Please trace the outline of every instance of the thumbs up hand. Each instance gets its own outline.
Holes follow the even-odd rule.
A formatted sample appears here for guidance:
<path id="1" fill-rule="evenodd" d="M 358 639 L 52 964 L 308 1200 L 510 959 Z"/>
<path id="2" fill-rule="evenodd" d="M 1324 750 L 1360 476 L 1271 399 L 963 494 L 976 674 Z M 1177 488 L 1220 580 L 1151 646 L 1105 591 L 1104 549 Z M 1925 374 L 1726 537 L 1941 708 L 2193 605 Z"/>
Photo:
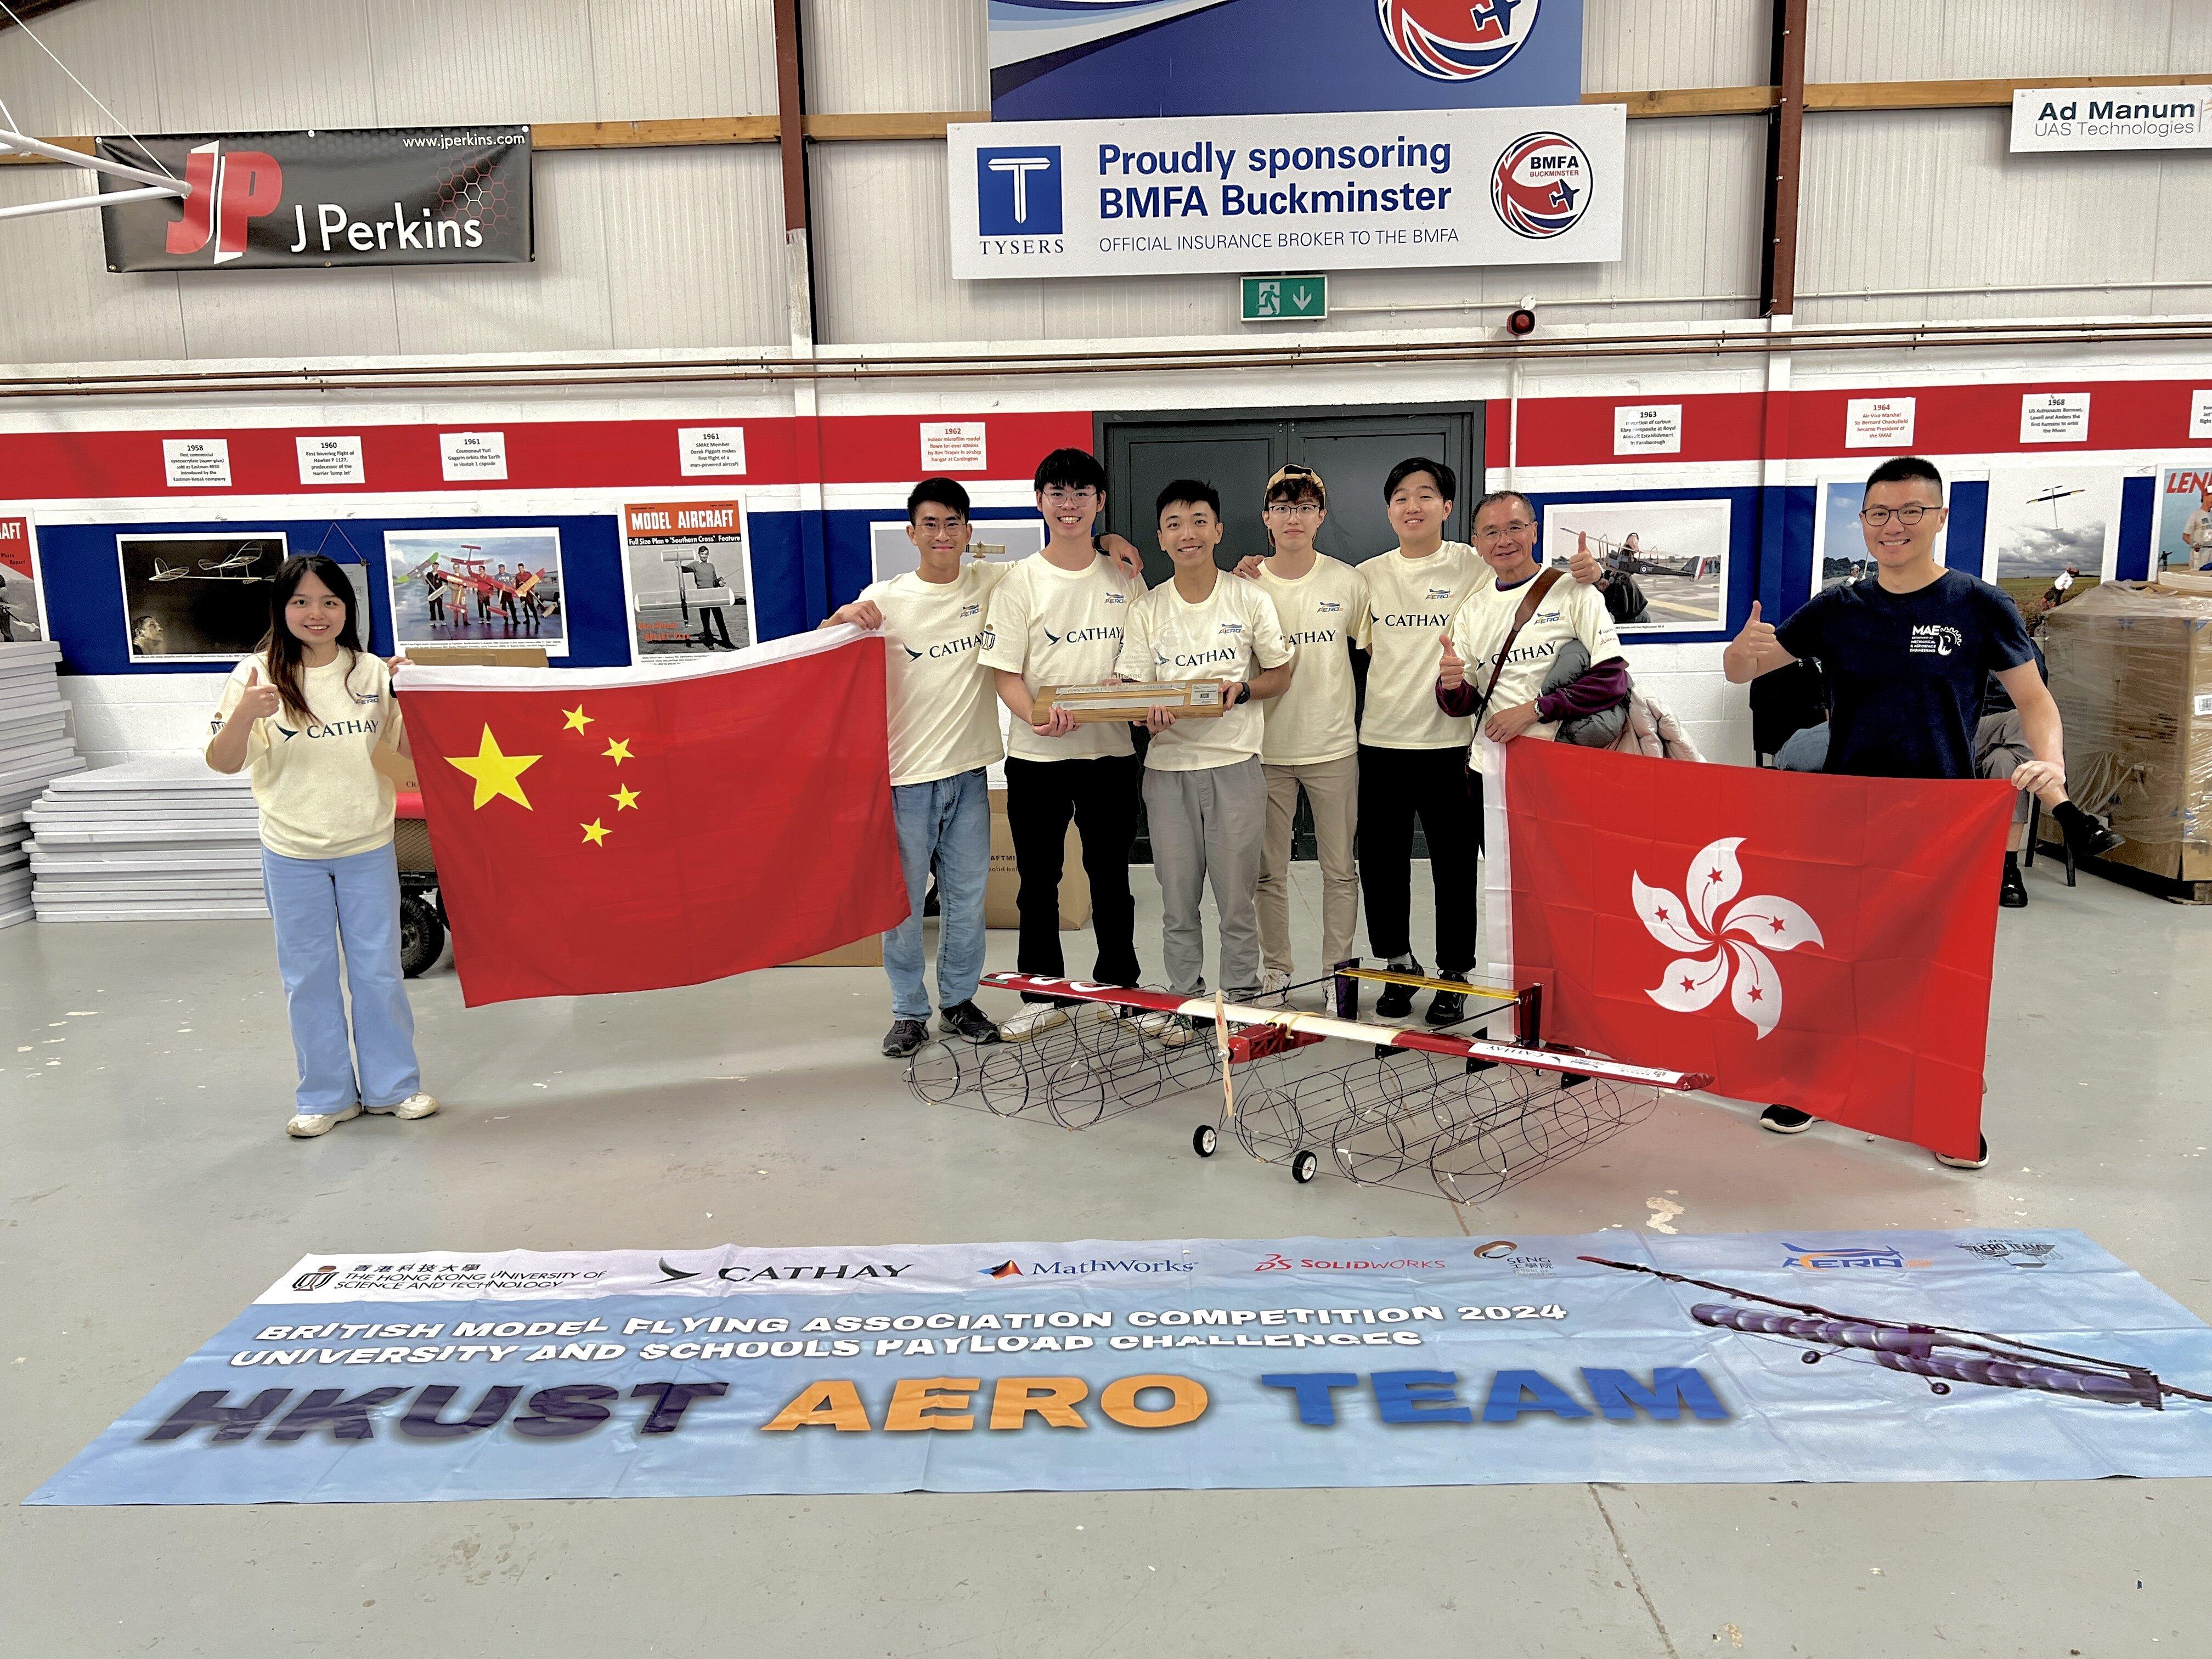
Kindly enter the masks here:
<path id="1" fill-rule="evenodd" d="M 1754 600 L 1744 626 L 1739 634 L 1735 642 L 1750 649 L 1763 652 L 1778 643 L 1775 627 L 1761 619 L 1761 604 Z"/>
<path id="2" fill-rule="evenodd" d="M 257 669 L 249 669 L 249 678 L 237 708 L 238 716 L 247 720 L 256 720 L 276 714 L 281 707 L 281 696 L 275 686 L 261 684 Z"/>
<path id="3" fill-rule="evenodd" d="M 1446 633 L 1441 635 L 1443 649 L 1438 683 L 1444 690 L 1456 690 L 1465 684 L 1465 662 L 1459 654 L 1449 635 Z"/>

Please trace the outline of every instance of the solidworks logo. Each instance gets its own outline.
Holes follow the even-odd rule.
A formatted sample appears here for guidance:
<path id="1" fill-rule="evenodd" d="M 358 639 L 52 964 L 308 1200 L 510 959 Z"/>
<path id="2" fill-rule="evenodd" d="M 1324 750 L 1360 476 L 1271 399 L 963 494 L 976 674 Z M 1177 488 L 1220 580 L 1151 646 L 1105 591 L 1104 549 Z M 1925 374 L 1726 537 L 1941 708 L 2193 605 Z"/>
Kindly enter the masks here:
<path id="1" fill-rule="evenodd" d="M 189 257 L 214 244 L 212 263 L 218 264 L 240 258 L 246 248 L 248 221 L 271 214 L 280 203 L 283 172 L 274 157 L 260 150 L 222 150 L 220 139 L 194 147 L 188 154 L 182 217 L 167 228 L 166 249 L 172 255 Z"/>

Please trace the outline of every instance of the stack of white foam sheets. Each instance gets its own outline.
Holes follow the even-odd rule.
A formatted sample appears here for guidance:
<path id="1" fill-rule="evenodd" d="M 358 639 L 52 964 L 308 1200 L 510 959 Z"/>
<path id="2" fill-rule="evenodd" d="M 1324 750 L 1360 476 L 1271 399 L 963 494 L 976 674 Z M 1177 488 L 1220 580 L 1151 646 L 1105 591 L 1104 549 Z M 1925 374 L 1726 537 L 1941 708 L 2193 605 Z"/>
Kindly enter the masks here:
<path id="1" fill-rule="evenodd" d="M 21 813 L 54 777 L 82 769 L 86 763 L 76 752 L 68 732 L 69 714 L 56 676 L 60 651 L 50 641 L 0 643 L 0 820 Z"/>
<path id="2" fill-rule="evenodd" d="M 247 776 L 214 774 L 198 756 L 132 761 L 59 779 L 29 811 L 34 904 L 40 922 L 231 919 L 267 916 L 260 876 L 258 818 Z"/>
<path id="3" fill-rule="evenodd" d="M 69 732 L 69 714 L 57 678 L 59 648 L 52 642 L 0 642 L 0 927 L 30 920 L 34 913 L 25 811 L 56 776 L 82 770 L 86 763 L 75 751 Z"/>

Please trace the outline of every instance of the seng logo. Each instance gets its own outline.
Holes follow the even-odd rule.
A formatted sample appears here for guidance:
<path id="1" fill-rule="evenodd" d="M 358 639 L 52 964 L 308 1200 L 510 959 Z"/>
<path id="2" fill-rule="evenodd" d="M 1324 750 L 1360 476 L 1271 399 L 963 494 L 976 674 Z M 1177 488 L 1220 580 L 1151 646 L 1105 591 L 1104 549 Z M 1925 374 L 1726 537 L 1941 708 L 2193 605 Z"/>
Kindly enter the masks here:
<path id="1" fill-rule="evenodd" d="M 1806 911 L 1788 899 L 1765 895 L 1743 898 L 1716 922 L 1716 915 L 1738 892 L 1743 878 L 1735 854 L 1744 838 L 1715 840 L 1692 860 L 1686 880 L 1688 904 L 1668 890 L 1648 885 L 1632 872 L 1632 895 L 1636 912 L 1657 942 L 1686 953 L 1669 963 L 1661 984 L 1646 992 L 1653 1001 L 1674 1012 L 1697 1012 L 1711 1006 L 1725 986 L 1731 988 L 1733 1007 L 1765 1037 L 1780 1021 L 1783 1000 L 1781 980 L 1767 951 L 1788 951 L 1805 944 L 1825 945 L 1819 927 Z"/>

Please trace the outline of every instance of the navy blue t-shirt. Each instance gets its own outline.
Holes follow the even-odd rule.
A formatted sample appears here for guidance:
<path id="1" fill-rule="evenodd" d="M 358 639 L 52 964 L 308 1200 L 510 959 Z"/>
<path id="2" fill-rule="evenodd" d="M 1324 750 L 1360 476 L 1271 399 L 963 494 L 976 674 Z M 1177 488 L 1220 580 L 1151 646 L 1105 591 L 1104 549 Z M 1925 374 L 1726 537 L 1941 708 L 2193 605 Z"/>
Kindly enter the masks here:
<path id="1" fill-rule="evenodd" d="M 1956 570 L 1948 570 L 1935 582 L 1911 593 L 1889 593 L 1873 575 L 1818 593 L 1776 629 L 1780 644 L 1796 658 L 1818 658 L 1826 673 L 1831 707 L 1827 773 L 1932 780 L 1975 778 L 1975 737 L 1987 674 L 2034 661 L 2034 653 L 2014 601 L 1998 587 Z"/>

